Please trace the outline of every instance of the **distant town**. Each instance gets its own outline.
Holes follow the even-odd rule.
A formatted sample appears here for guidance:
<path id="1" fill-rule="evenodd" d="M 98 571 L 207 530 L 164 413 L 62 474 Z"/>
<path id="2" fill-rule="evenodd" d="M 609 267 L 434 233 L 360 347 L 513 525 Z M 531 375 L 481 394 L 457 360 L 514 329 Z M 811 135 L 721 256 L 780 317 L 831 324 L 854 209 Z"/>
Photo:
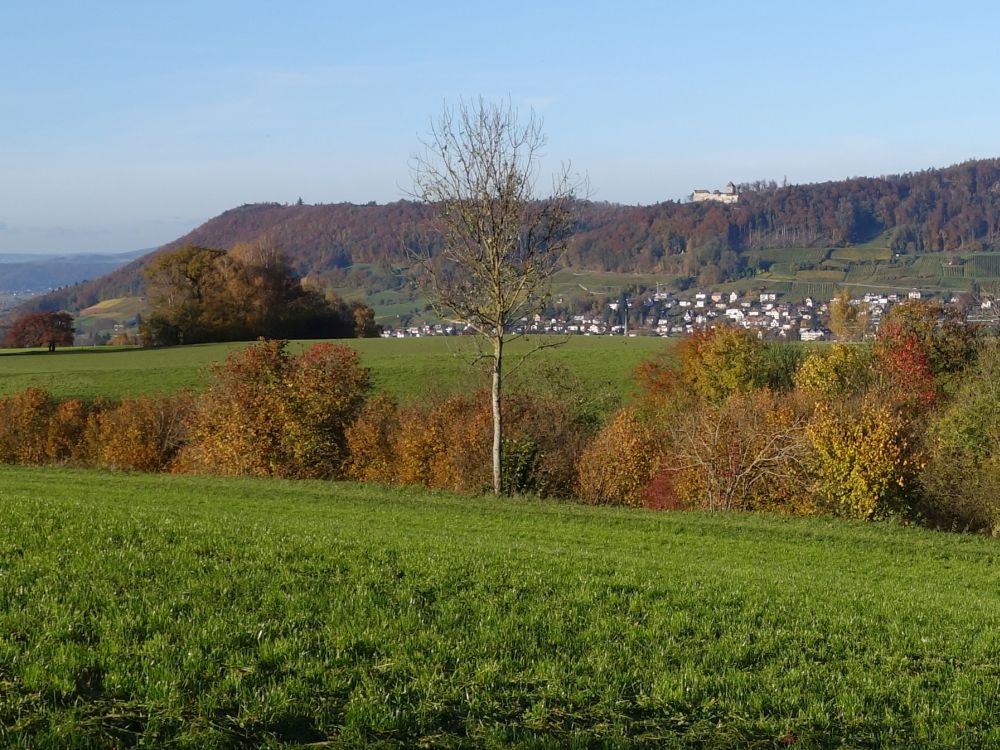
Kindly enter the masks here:
<path id="1" fill-rule="evenodd" d="M 763 291 L 753 294 L 736 292 L 704 291 L 671 292 L 661 289 L 635 300 L 626 300 L 628 316 L 620 300 L 607 302 L 601 314 L 576 314 L 559 317 L 534 316 L 521 319 L 518 331 L 535 334 L 636 336 L 640 335 L 679 336 L 689 335 L 699 329 L 721 325 L 743 327 L 757 332 L 760 338 L 794 341 L 819 341 L 835 339 L 829 327 L 831 301 L 808 298 L 797 302 L 780 302 L 778 292 Z M 882 318 L 892 306 L 907 300 L 931 299 L 933 295 L 913 289 L 906 293 L 867 293 L 851 303 L 865 307 L 869 330 L 876 330 Z M 944 304 L 963 307 L 966 322 L 993 325 L 1000 323 L 1000 302 L 986 296 L 974 303 L 958 295 L 952 295 Z M 458 324 L 438 323 L 385 328 L 381 335 L 386 338 L 399 338 L 442 335 L 460 335 L 471 331 Z"/>

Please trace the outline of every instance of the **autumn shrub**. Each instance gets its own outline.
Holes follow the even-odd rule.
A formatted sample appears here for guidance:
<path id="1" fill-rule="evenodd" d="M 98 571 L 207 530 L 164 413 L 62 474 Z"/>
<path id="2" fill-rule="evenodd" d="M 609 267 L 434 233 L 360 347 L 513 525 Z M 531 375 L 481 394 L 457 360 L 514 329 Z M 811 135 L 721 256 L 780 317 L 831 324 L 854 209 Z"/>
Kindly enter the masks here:
<path id="1" fill-rule="evenodd" d="M 800 366 L 808 355 L 805 349 L 799 345 L 780 342 L 773 342 L 764 345 L 761 351 L 758 364 L 759 370 L 755 380 L 758 385 L 774 391 L 786 391 L 794 388 L 794 377 Z"/>
<path id="2" fill-rule="evenodd" d="M 46 457 L 49 462 L 86 465 L 94 463 L 95 457 L 92 443 L 88 438 L 88 424 L 97 411 L 97 407 L 89 407 L 77 398 L 59 402 L 49 418 L 46 440 Z"/>
<path id="3" fill-rule="evenodd" d="M 370 385 L 368 370 L 360 366 L 356 351 L 347 347 L 319 343 L 297 356 L 290 355 L 285 341 L 261 341 L 229 356 L 223 363 L 214 367 L 212 383 L 198 399 L 189 422 L 189 441 L 178 456 L 178 467 L 185 471 L 200 471 L 230 475 L 330 478 L 342 477 L 346 460 L 346 430 L 360 410 Z"/>
<path id="4" fill-rule="evenodd" d="M 938 300 L 907 300 L 892 307 L 880 325 L 876 339 L 876 348 L 880 341 L 890 343 L 894 339 L 911 342 L 912 348 L 920 351 L 927 368 L 939 388 L 950 385 L 976 359 L 980 330 L 978 326 L 967 323 L 962 312 L 954 306 L 946 306 Z"/>
<path id="5" fill-rule="evenodd" d="M 836 515 L 865 519 L 877 518 L 907 511 L 916 473 L 920 460 L 912 433 L 912 424 L 903 410 L 878 391 L 872 391 L 857 403 L 818 403 L 807 428 L 810 450 L 809 465 L 812 495 L 819 508 Z"/>
<path id="6" fill-rule="evenodd" d="M 391 446 L 395 461 L 395 466 L 392 476 L 393 483 L 408 485 L 430 486 L 431 464 L 442 459 L 448 449 L 445 438 L 427 422 L 427 406 L 411 403 L 398 410 L 393 425 L 394 432 L 391 437 Z"/>
<path id="7" fill-rule="evenodd" d="M 747 393 L 734 392 L 722 405 L 704 401 L 668 426 L 668 447 L 647 490 L 647 505 L 663 507 L 691 507 L 707 510 L 781 510 L 803 513 L 804 464 L 808 450 L 805 438 L 805 418 L 795 401 L 767 389 L 758 389 Z"/>
<path id="8" fill-rule="evenodd" d="M 401 484 L 412 484 L 467 493 L 487 492 L 492 486 L 492 414 L 487 392 L 481 391 L 469 394 L 454 394 L 398 407 L 388 399 L 376 397 L 367 404 L 347 432 L 348 459 L 347 472 L 351 478 Z M 576 459 L 590 433 L 588 420 L 557 398 L 516 392 L 503 398 L 504 432 L 502 472 L 505 493 L 530 493 L 542 496 L 571 496 L 576 472 Z"/>
<path id="9" fill-rule="evenodd" d="M 655 467 L 660 443 L 656 432 L 646 420 L 642 419 L 635 409 L 626 407 L 616 412 L 579 455 L 576 495 L 584 503 L 640 506 L 644 504 L 646 488 Z"/>
<path id="10" fill-rule="evenodd" d="M 862 394 L 872 382 L 872 358 L 871 349 L 865 345 L 837 343 L 826 349 L 817 350 L 809 354 L 799 366 L 793 377 L 795 387 L 804 394 L 815 399 L 838 400 Z"/>
<path id="11" fill-rule="evenodd" d="M 962 384 L 947 407 L 932 418 L 924 435 L 928 459 L 919 474 L 920 491 L 917 510 L 925 520 L 935 526 L 1000 533 L 1000 495 L 996 492 L 1000 482 L 1000 344 L 993 340 L 983 344 L 975 364 L 967 373 Z"/>
<path id="12" fill-rule="evenodd" d="M 888 320 L 880 326 L 874 347 L 874 365 L 876 378 L 882 390 L 891 395 L 908 409 L 922 410 L 933 406 L 939 395 L 929 352 L 918 336 L 901 325 L 898 321 Z"/>
<path id="13" fill-rule="evenodd" d="M 642 362 L 636 370 L 636 383 L 640 389 L 642 407 L 662 414 L 687 412 L 697 402 L 723 403 L 734 393 L 747 393 L 758 388 L 780 391 L 792 389 L 794 375 L 805 355 L 801 348 L 782 343 L 764 344 L 751 331 L 741 328 L 723 326 L 699 330 L 680 342 L 673 357 L 662 356 Z"/>
<path id="14" fill-rule="evenodd" d="M 44 464 L 49 460 L 48 437 L 50 420 L 57 408 L 57 403 L 44 388 L 31 387 L 0 401 L 0 463 L 17 464 Z"/>
<path id="15" fill-rule="evenodd" d="M 363 405 L 354 421 L 345 431 L 346 448 L 348 457 L 345 467 L 345 476 L 356 481 L 375 482 L 390 484 L 397 481 L 397 465 L 394 442 L 399 432 L 399 408 L 393 399 L 383 394 L 378 394 L 370 399 Z"/>
<path id="16" fill-rule="evenodd" d="M 96 464 L 110 468 L 137 471 L 153 472 L 167 470 L 186 439 L 186 421 L 192 412 L 193 400 L 191 396 L 183 393 L 150 395 L 124 399 L 117 405 L 100 411 L 95 417 Z"/>
<path id="17" fill-rule="evenodd" d="M 579 456 L 597 429 L 596 403 L 604 398 L 599 394 L 594 399 L 570 381 L 562 381 L 562 387 L 544 386 L 511 392 L 504 398 L 502 406 L 505 423 L 505 442 L 503 454 L 503 480 L 505 493 L 532 494 L 544 497 L 573 497 Z"/>
<path id="18" fill-rule="evenodd" d="M 916 511 L 923 522 L 933 527 L 951 530 L 985 532 L 994 535 L 1000 534 L 1000 456 L 980 458 L 934 445 L 918 476 L 920 492 L 916 500 Z"/>
<path id="19" fill-rule="evenodd" d="M 470 493 L 483 492 L 492 486 L 491 463 L 491 413 L 485 395 L 454 394 L 425 404 L 412 404 L 401 410 L 399 417 L 399 430 L 393 443 L 398 461 L 398 481 L 403 484 L 418 484 L 428 487 Z"/>
<path id="20" fill-rule="evenodd" d="M 764 384 L 764 346 L 755 335 L 747 329 L 731 327 L 717 327 L 702 330 L 687 338 L 677 346 L 680 359 L 680 373 L 683 380 L 701 399 L 715 403 L 722 403 L 733 393 L 745 393 Z"/>
<path id="21" fill-rule="evenodd" d="M 357 351 L 351 347 L 321 343 L 312 346 L 293 359 L 284 380 L 287 393 L 284 401 L 284 441 L 288 455 L 290 475 L 303 478 L 334 478 L 342 475 L 347 456 L 346 429 L 358 415 L 370 386 L 369 370 L 361 367 Z"/>
<path id="22" fill-rule="evenodd" d="M 222 363 L 213 366 L 211 386 L 197 399 L 189 424 L 189 440 L 177 457 L 180 470 L 231 475 L 286 476 L 285 468 L 289 463 L 283 445 L 285 407 L 282 402 L 286 395 L 284 379 L 290 366 L 290 358 L 284 341 L 263 341 L 232 354 Z"/>

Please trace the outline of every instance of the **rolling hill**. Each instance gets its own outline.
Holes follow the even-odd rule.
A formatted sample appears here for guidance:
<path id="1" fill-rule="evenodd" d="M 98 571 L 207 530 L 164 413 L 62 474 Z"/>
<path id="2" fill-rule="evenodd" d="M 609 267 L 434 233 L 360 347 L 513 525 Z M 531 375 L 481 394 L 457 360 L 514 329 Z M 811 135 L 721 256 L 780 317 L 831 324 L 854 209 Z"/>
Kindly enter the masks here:
<path id="1" fill-rule="evenodd" d="M 575 230 L 565 260 L 568 271 L 591 274 L 610 288 L 639 284 L 633 275 L 654 276 L 679 288 L 733 284 L 768 286 L 789 295 L 824 294 L 839 285 L 879 288 L 922 286 L 929 289 L 977 292 L 983 286 L 1000 291 L 1000 267 L 983 252 L 1000 251 L 1000 159 L 989 159 L 902 175 L 858 178 L 806 185 L 779 186 L 772 181 L 741 185 L 738 205 L 666 202 L 643 207 L 591 202 L 578 202 Z M 82 309 L 105 299 L 142 295 L 143 269 L 153 255 L 191 244 L 225 248 L 266 235 L 281 244 L 295 270 L 345 294 L 381 295 L 385 307 L 414 307 L 399 269 L 405 265 L 408 249 L 434 249 L 429 206 L 402 201 L 390 204 L 246 205 L 224 212 L 183 237 L 100 278 L 40 297 L 27 303 L 27 309 Z"/>
<path id="2" fill-rule="evenodd" d="M 82 282 L 89 279 L 99 279 L 130 261 L 150 253 L 148 249 L 128 253 L 108 254 L 33 255 L 29 254 L 0 253 L 0 293 L 28 293 L 45 291 Z"/>

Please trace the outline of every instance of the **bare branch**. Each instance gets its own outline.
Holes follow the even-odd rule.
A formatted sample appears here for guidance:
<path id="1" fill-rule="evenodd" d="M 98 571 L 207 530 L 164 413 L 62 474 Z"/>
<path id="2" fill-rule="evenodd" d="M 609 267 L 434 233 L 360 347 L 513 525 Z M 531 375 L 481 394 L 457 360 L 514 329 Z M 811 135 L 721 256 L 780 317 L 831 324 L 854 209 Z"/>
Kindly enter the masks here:
<path id="1" fill-rule="evenodd" d="M 419 268 L 419 278 L 438 316 L 466 325 L 491 343 L 493 354 L 494 459 L 494 490 L 501 490 L 500 464 L 502 429 L 499 405 L 504 345 L 520 335 L 514 330 L 519 318 L 541 311 L 548 300 L 552 276 L 565 252 L 571 229 L 574 192 L 583 183 L 573 180 L 567 166 L 553 177 L 552 192 L 540 199 L 535 192 L 545 140 L 539 118 L 533 112 L 522 121 L 510 103 L 491 104 L 481 99 L 445 109 L 423 142 L 424 152 L 412 158 L 413 196 L 436 208 L 435 228 L 440 237 L 440 249 L 434 254 L 423 250 L 412 257 Z"/>

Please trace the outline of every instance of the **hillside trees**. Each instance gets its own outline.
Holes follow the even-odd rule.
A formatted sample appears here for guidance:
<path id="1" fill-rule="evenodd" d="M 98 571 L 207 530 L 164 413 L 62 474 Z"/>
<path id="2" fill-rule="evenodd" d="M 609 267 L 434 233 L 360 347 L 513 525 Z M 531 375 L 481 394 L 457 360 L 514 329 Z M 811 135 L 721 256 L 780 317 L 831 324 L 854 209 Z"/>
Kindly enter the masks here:
<path id="1" fill-rule="evenodd" d="M 54 352 L 57 346 L 73 346 L 74 337 L 74 321 L 72 316 L 64 312 L 40 312 L 25 314 L 13 321 L 4 336 L 4 346 L 14 348 L 46 346 L 50 352 Z"/>
<path id="2" fill-rule="evenodd" d="M 237 244 L 229 253 L 217 249 L 192 246 L 158 256 L 146 269 L 147 291 L 152 312 L 144 322 L 143 334 L 147 342 L 155 344 L 176 344 L 248 339 L 256 337 L 336 338 L 379 335 L 369 308 L 356 302 L 352 308 L 338 298 L 327 299 L 320 291 L 303 287 L 276 244 L 267 237 L 253 242 Z"/>
<path id="3" fill-rule="evenodd" d="M 438 315 L 471 327 L 485 342 L 492 375 L 493 446 L 492 451 L 494 493 L 502 492 L 503 415 L 501 410 L 505 345 L 518 336 L 511 329 L 520 318 L 543 310 L 547 301 L 552 277 L 561 259 L 571 231 L 571 211 L 575 186 L 566 169 L 554 177 L 551 194 L 540 200 L 535 193 L 541 150 L 545 142 L 540 121 L 532 114 L 523 124 L 510 104 L 489 104 L 483 100 L 446 110 L 434 124 L 414 167 L 414 193 L 435 210 L 442 245 L 435 255 L 419 254 L 421 278 Z"/>

